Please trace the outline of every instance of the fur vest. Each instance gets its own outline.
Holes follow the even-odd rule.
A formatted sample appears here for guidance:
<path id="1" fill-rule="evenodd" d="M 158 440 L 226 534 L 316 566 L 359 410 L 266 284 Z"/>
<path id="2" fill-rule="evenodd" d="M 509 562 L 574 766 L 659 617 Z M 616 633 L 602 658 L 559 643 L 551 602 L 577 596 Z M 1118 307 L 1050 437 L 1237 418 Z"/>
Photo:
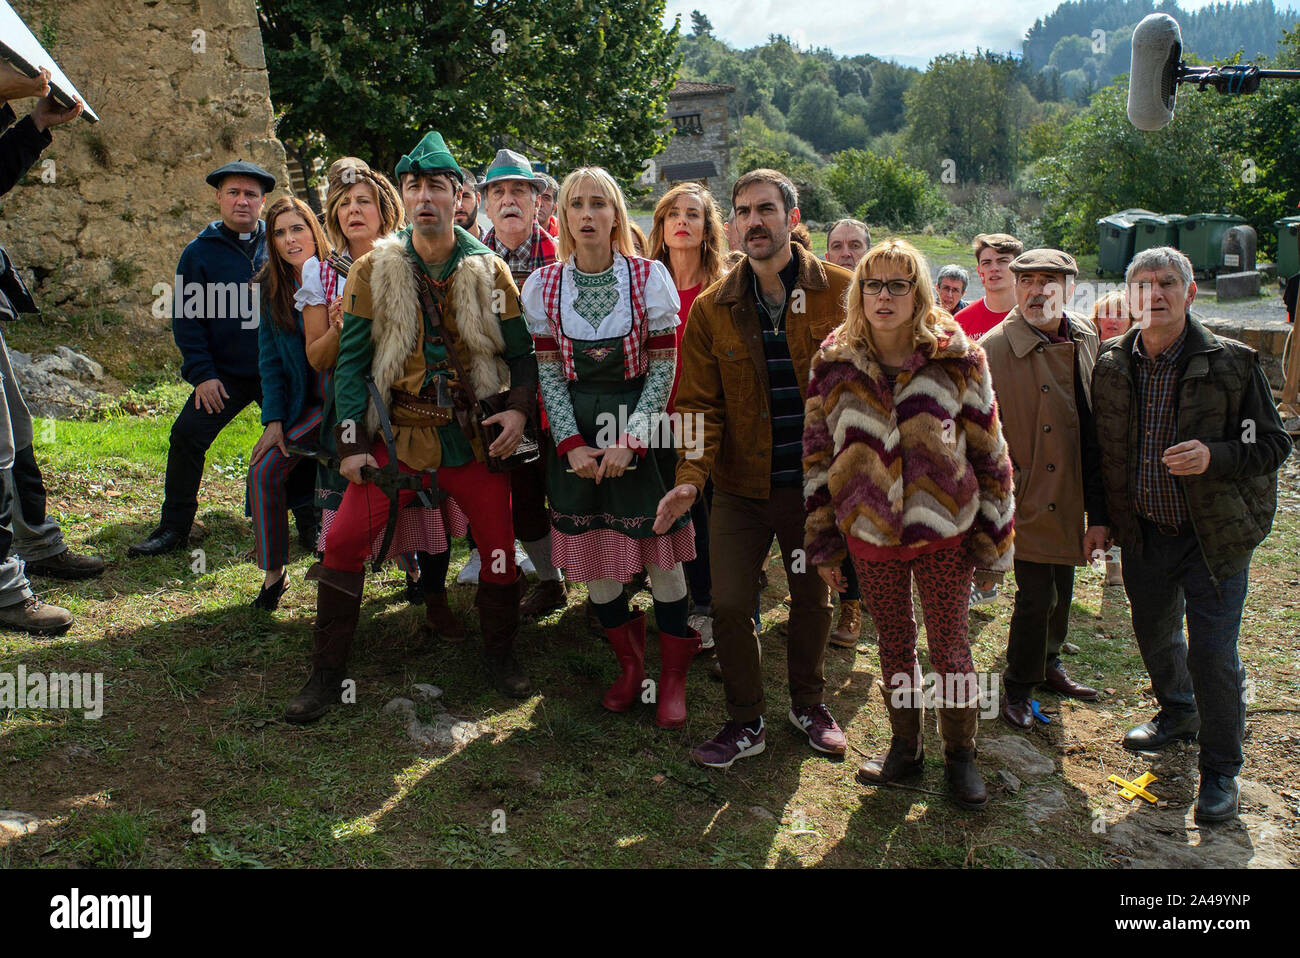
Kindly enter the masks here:
<path id="1" fill-rule="evenodd" d="M 481 399 L 509 388 L 509 369 L 503 357 L 505 348 L 499 313 L 493 310 L 496 272 L 494 255 L 464 255 L 449 279 L 444 318 L 444 338 L 450 348 L 454 348 L 462 365 L 468 372 L 476 397 Z M 391 236 L 377 242 L 372 251 L 371 293 L 374 312 L 371 329 L 374 351 L 371 374 L 386 405 L 391 405 L 392 385 L 402 377 L 408 357 L 423 351 L 424 325 L 419 289 L 403 236 Z M 372 436 L 380 429 L 376 409 L 368 408 L 366 426 Z"/>
<path id="2" fill-rule="evenodd" d="M 878 558 L 903 558 L 959 541 L 969 560 L 982 570 L 1005 571 L 1011 567 L 1014 506 L 1011 461 L 999 422 L 991 380 L 982 348 L 968 340 L 952 320 L 943 320 L 933 356 L 919 349 L 900 370 L 892 390 L 881 366 L 830 335 L 813 361 L 807 401 L 804 437 L 806 547 L 809 560 L 817 564 L 840 562 L 848 538 L 859 540 L 861 553 Z"/>

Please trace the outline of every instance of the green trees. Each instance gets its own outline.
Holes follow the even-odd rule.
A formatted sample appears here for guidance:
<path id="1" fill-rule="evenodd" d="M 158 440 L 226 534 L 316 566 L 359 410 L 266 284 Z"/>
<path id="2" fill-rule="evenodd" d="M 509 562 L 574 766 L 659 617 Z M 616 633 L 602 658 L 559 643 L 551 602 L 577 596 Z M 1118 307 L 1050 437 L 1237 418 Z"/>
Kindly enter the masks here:
<path id="1" fill-rule="evenodd" d="M 525 148 L 532 155 L 570 164 L 599 163 L 629 182 L 638 175 L 645 159 L 661 150 L 668 138 L 661 128 L 671 81 L 678 68 L 677 28 L 662 29 L 663 0 L 557 0 L 544 4 L 513 0 L 484 4 L 468 0 L 391 0 L 358 14 L 354 0 L 258 0 L 273 101 L 281 109 L 278 136 L 299 143 L 300 160 L 355 152 L 380 169 L 391 169 L 397 158 L 431 127 L 441 131 L 466 165 L 485 163 L 502 144 Z"/>
<path id="2" fill-rule="evenodd" d="M 946 211 L 947 203 L 924 172 L 908 165 L 898 156 L 882 157 L 865 150 L 850 149 L 839 153 L 826 174 L 826 182 L 837 198 L 853 216 L 871 224 L 880 224 L 892 228 L 920 228 L 938 218 Z"/>
<path id="3" fill-rule="evenodd" d="M 935 58 L 906 94 L 907 116 L 904 139 L 907 156 L 914 164 L 940 179 L 946 169 L 951 175 L 945 182 L 1006 182 L 1011 178 L 1020 158 L 1024 131 L 1037 116 L 1037 105 L 1019 77 L 1016 61 L 996 54 L 949 54 Z"/>

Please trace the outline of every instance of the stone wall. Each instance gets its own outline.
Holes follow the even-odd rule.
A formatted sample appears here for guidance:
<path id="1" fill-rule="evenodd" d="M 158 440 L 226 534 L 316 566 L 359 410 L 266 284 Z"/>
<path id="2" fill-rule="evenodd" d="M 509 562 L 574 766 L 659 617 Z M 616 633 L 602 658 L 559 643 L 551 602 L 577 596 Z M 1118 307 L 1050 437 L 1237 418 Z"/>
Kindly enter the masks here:
<path id="1" fill-rule="evenodd" d="M 214 191 L 203 182 L 206 173 L 232 159 L 245 158 L 263 165 L 282 183 L 288 183 L 284 149 L 274 136 L 268 78 L 254 0 L 32 0 L 13 0 L 15 9 L 38 37 L 55 36 L 47 48 L 102 119 L 97 125 L 79 119 L 53 130 L 54 140 L 20 185 L 0 201 L 0 239 L 28 278 L 41 307 L 104 308 L 120 311 L 133 324 L 163 329 L 168 321 L 151 316 L 154 283 L 171 282 L 180 251 L 217 214 Z M 12 104 L 21 117 L 35 101 Z"/>
<path id="2" fill-rule="evenodd" d="M 662 176 L 664 168 L 674 164 L 708 161 L 713 162 L 718 176 L 709 178 L 706 185 L 716 194 L 726 179 L 730 162 L 730 144 L 726 95 L 721 93 L 670 98 L 668 109 L 668 128 L 673 129 L 673 117 L 700 114 L 701 133 L 693 134 L 675 130 L 664 152 L 654 158 L 655 172 L 651 201 L 658 200 L 673 184 Z"/>

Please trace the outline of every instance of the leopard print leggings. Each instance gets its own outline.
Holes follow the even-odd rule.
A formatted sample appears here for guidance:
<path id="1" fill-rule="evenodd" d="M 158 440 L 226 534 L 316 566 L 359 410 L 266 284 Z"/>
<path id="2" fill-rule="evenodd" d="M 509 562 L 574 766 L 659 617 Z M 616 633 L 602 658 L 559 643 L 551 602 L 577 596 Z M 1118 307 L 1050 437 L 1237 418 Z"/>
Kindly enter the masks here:
<path id="1" fill-rule="evenodd" d="M 877 633 L 882 677 L 888 688 L 918 686 L 919 669 L 916 651 L 917 630 L 912 599 L 912 580 L 915 576 L 921 598 L 931 667 L 941 678 L 962 676 L 966 682 L 973 679 L 974 668 L 968 636 L 968 604 L 973 566 L 959 545 L 907 559 L 868 561 L 854 555 L 864 605 L 869 613 Z"/>

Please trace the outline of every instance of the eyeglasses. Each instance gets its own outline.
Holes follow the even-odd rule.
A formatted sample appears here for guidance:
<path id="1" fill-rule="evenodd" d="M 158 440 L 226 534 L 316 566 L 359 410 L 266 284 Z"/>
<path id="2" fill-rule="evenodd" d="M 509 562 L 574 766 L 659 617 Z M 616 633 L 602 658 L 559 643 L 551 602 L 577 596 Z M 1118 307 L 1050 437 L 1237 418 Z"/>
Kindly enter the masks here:
<path id="1" fill-rule="evenodd" d="M 862 293 L 873 296 L 878 295 L 884 287 L 891 296 L 900 297 L 908 295 L 916 285 L 916 281 L 900 279 L 885 281 L 875 279 L 859 280 L 859 286 Z"/>

